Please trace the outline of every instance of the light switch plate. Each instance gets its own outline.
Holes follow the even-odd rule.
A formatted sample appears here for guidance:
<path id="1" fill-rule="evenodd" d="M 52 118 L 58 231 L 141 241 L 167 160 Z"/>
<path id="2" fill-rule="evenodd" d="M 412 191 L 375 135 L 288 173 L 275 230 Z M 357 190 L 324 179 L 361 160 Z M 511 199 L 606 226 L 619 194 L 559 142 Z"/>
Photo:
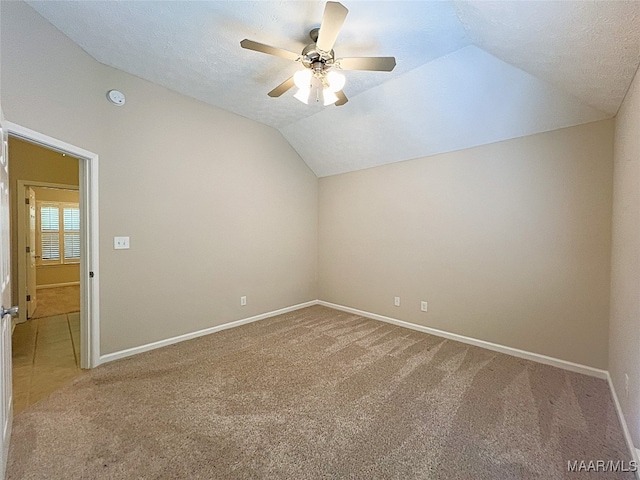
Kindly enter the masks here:
<path id="1" fill-rule="evenodd" d="M 130 247 L 130 237 L 126 236 L 128 237 L 114 237 L 114 249 L 129 249 Z"/>

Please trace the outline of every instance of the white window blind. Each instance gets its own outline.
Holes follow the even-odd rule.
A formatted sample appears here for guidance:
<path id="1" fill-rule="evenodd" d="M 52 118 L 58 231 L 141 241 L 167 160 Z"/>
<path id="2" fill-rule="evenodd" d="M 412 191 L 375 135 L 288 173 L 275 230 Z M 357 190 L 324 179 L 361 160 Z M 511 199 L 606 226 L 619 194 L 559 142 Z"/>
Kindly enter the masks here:
<path id="1" fill-rule="evenodd" d="M 80 231 L 80 221 L 79 208 L 72 208 L 64 207 L 63 212 L 64 232 L 75 231 Z"/>
<path id="2" fill-rule="evenodd" d="M 54 202 L 42 202 L 39 208 L 40 238 L 40 259 L 39 264 L 43 265 L 67 263 L 75 263 L 79 261 L 81 252 L 80 237 L 80 212 L 77 204 Z"/>
<path id="3" fill-rule="evenodd" d="M 50 232 L 43 232 L 41 236 L 42 247 L 42 252 L 41 256 L 43 260 L 59 260 L 60 256 L 59 233 L 57 232 L 54 233 Z"/>
<path id="4" fill-rule="evenodd" d="M 41 209 L 41 229 L 43 232 L 50 231 L 59 231 L 59 211 L 58 207 L 47 206 L 43 206 Z"/>
<path id="5" fill-rule="evenodd" d="M 64 233 L 64 259 L 80 259 L 80 237 L 79 233 Z"/>
<path id="6" fill-rule="evenodd" d="M 59 211 L 58 207 L 44 206 L 40 208 L 41 218 L 40 222 L 41 226 L 41 255 L 43 260 L 60 260 L 59 224 Z"/>
<path id="7" fill-rule="evenodd" d="M 63 210 L 64 238 L 64 259 L 80 259 L 80 221 L 79 208 L 73 208 L 65 207 Z"/>

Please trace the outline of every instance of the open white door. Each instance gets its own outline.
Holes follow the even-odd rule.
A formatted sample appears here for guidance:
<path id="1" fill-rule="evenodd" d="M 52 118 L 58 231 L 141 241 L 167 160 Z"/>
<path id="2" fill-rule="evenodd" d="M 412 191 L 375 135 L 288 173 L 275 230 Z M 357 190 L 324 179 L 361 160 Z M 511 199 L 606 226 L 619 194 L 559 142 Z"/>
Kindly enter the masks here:
<path id="1" fill-rule="evenodd" d="M 32 318 L 37 305 L 36 290 L 36 235 L 36 197 L 33 188 L 29 187 L 26 190 L 26 204 L 27 212 L 28 232 L 26 241 L 27 247 L 26 258 L 27 266 L 27 319 Z"/>
<path id="2" fill-rule="evenodd" d="M 8 133 L 4 125 L 4 118 L 0 108 L 0 137 L 1 141 L 0 152 L 0 282 L 2 307 L 0 311 L 0 424 L 1 431 L 0 440 L 2 444 L 0 448 L 0 478 L 4 478 L 6 466 L 12 420 L 12 364 L 11 345 L 12 323 L 11 316 L 17 314 L 17 308 L 11 308 L 10 256 L 9 197 L 8 164 Z"/>

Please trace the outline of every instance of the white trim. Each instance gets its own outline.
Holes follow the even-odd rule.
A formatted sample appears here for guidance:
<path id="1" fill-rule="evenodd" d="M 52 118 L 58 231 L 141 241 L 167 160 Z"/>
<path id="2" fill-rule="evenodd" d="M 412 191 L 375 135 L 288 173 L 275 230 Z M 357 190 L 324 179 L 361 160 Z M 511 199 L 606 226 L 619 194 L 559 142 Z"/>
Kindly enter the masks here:
<path id="1" fill-rule="evenodd" d="M 61 153 L 68 153 L 76 157 L 81 157 L 86 160 L 97 158 L 97 154 L 68 143 L 14 123 L 9 121 L 5 122 L 6 128 L 9 134 L 23 139 L 32 143 L 36 143 Z"/>
<path id="2" fill-rule="evenodd" d="M 211 327 L 197 331 L 181 335 L 135 347 L 100 356 L 99 364 L 102 364 L 141 353 L 173 344 L 203 336 L 208 335 L 223 330 L 236 327 L 268 318 L 297 310 L 318 304 L 317 300 L 310 301 L 273 311 Z"/>
<path id="3" fill-rule="evenodd" d="M 56 288 L 70 286 L 80 285 L 80 284 L 79 280 L 74 282 L 66 282 L 54 284 L 37 285 L 35 290 L 45 289 Z"/>
<path id="4" fill-rule="evenodd" d="M 69 154 L 81 160 L 79 164 L 80 170 L 79 180 L 80 200 L 82 219 L 81 239 L 85 254 L 80 262 L 81 288 L 81 368 L 93 368 L 99 364 L 100 352 L 99 283 L 99 212 L 98 205 L 99 191 L 98 186 L 99 156 L 94 153 L 41 133 L 11 122 L 6 122 L 6 129 L 10 135 L 32 143 L 38 144 L 52 150 Z M 89 271 L 94 271 L 94 278 L 89 278 Z"/>
<path id="5" fill-rule="evenodd" d="M 8 417 L 9 418 L 5 419 L 5 424 L 3 433 L 2 458 L 3 462 L 1 470 L 1 478 L 5 478 L 7 463 L 8 465 L 8 457 L 11 437 L 13 420 L 13 396 L 12 394 L 10 401 L 8 413 Z"/>
<path id="6" fill-rule="evenodd" d="M 84 249 L 87 253 L 86 257 L 87 261 L 81 264 L 81 278 L 85 278 L 89 281 L 81 284 L 81 324 L 89 326 L 81 334 L 81 348 L 86 350 L 90 354 L 81 359 L 81 368 L 93 368 L 99 365 L 100 351 L 100 320 L 99 297 L 99 208 L 98 204 L 99 180 L 98 155 L 89 161 L 80 163 L 80 184 L 86 186 L 80 193 L 80 202 L 88 207 L 80 212 L 83 216 L 82 221 L 88 228 L 82 240 Z M 94 277 L 90 278 L 90 272 L 94 272 Z"/>
<path id="7" fill-rule="evenodd" d="M 377 320 L 437 336 L 472 345 L 536 362 L 561 368 L 567 370 L 599 378 L 606 379 L 608 374 L 607 371 L 539 354 L 481 340 L 412 323 L 364 311 L 319 300 L 318 304 L 335 309 Z"/>
<path id="8" fill-rule="evenodd" d="M 609 372 L 607 372 L 607 381 L 609 385 L 611 394 L 613 398 L 614 404 L 619 421 L 621 423 L 625 440 L 630 451 L 634 461 L 638 462 L 640 457 L 640 450 L 635 449 L 623 412 Z M 638 480 L 640 480 L 640 472 L 636 470 L 635 475 Z"/>
<path id="9" fill-rule="evenodd" d="M 27 321 L 28 311 L 28 307 L 26 299 L 27 285 L 27 273 L 26 248 L 26 238 L 24 230 L 26 227 L 26 212 L 24 206 L 24 202 L 20 199 L 25 198 L 26 192 L 26 186 L 22 180 L 17 180 L 17 191 L 17 225 L 13 226 L 17 231 L 17 277 L 12 276 L 12 287 L 17 279 L 18 286 L 18 314 L 15 318 L 15 323 L 23 323 Z"/>

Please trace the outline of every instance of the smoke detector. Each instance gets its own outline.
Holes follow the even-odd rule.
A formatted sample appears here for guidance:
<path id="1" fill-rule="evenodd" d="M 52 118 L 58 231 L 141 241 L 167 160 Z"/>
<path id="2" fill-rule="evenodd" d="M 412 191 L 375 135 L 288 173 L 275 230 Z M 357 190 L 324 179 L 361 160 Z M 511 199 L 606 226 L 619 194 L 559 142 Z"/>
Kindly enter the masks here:
<path id="1" fill-rule="evenodd" d="M 117 90 L 113 89 L 109 91 L 108 90 L 107 96 L 108 100 L 112 103 L 117 106 L 122 106 L 124 105 L 126 100 L 124 94 Z"/>

